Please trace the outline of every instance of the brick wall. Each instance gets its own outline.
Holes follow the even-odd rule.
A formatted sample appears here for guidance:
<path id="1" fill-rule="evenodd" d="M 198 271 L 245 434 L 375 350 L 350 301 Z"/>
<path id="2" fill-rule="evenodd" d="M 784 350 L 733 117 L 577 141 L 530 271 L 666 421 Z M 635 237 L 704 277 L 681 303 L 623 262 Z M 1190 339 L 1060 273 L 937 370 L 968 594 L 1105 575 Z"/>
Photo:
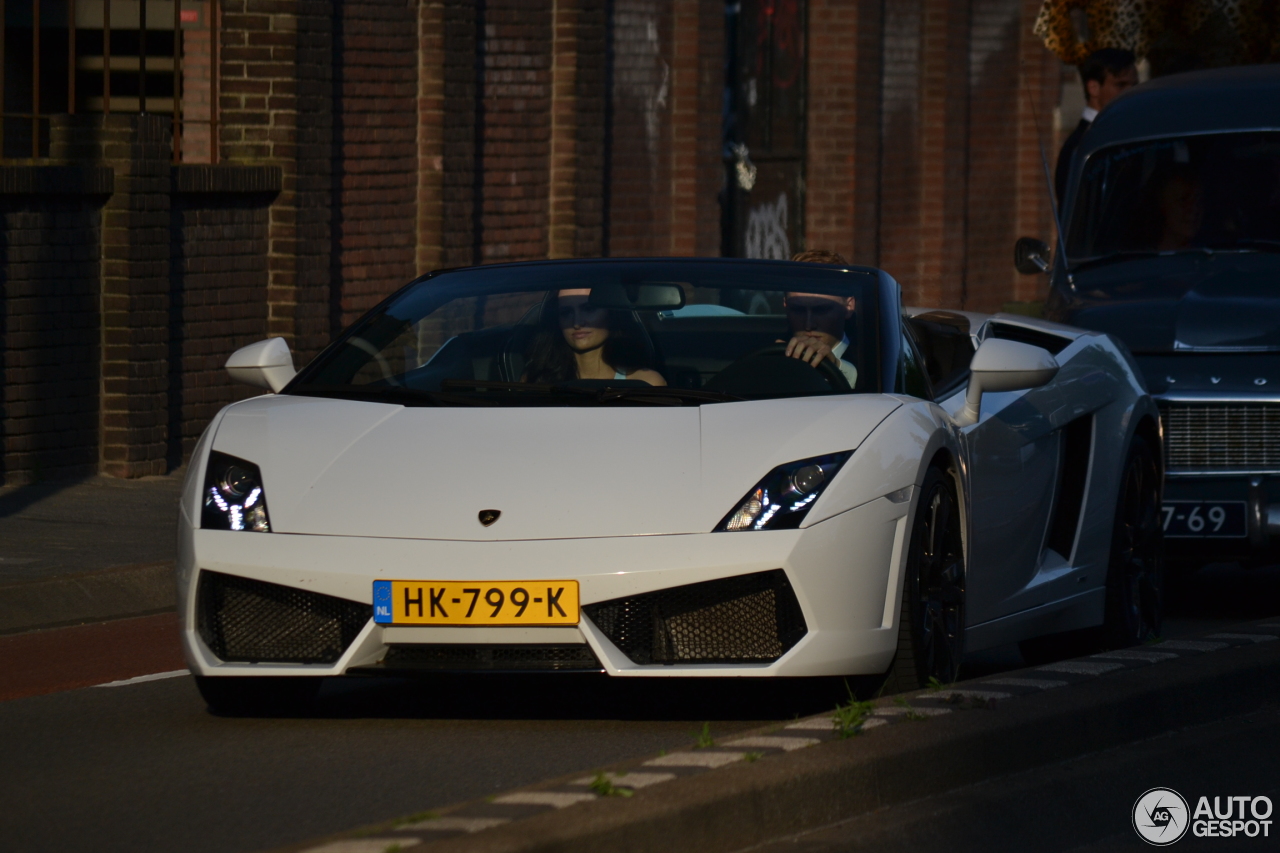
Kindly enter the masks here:
<path id="1" fill-rule="evenodd" d="M 336 190 L 333 211 L 333 247 L 337 249 L 333 273 L 334 330 L 345 326 L 414 276 L 416 270 L 417 140 L 416 102 L 418 85 L 416 7 L 401 0 L 364 0 L 336 5 L 334 59 L 334 161 L 332 165 Z"/>
<path id="2" fill-rule="evenodd" d="M 187 120 L 201 120 L 216 94 L 199 82 L 220 69 L 218 139 L 189 131 L 182 166 L 171 167 L 169 126 L 160 118 L 78 116 L 56 122 L 51 157 L 68 164 L 0 174 L 0 236 L 5 294 L 2 322 L 4 478 L 11 479 L 96 469 L 123 476 L 162 473 L 183 459 L 217 407 L 248 392 L 231 386 L 220 365 L 234 348 L 266 335 L 284 336 L 303 365 L 347 322 L 415 275 L 437 267 L 556 256 L 719 254 L 724 172 L 721 147 L 726 5 L 715 0 L 222 0 L 222 29 L 207 37 L 189 30 Z M 909 302 L 982 309 L 1041 295 L 1043 279 L 1014 275 L 1008 253 L 1016 236 L 1052 234 L 1037 144 L 1050 135 L 1062 68 L 1029 31 L 1040 0 L 797 0 L 807 24 L 807 101 L 802 123 L 805 153 L 801 243 L 885 268 L 902 282 Z M 96 192 L 42 192 L 52 167 L 108 177 Z"/>
<path id="3" fill-rule="evenodd" d="M 484 39 L 481 47 L 483 67 L 483 213 L 480 219 L 483 262 L 545 258 L 548 250 L 548 208 L 550 140 L 552 0 L 484 0 Z"/>
<path id="4" fill-rule="evenodd" d="M 169 362 L 167 457 L 168 466 L 175 467 L 187 460 L 205 426 L 221 407 L 231 402 L 261 393 L 259 389 L 233 383 L 223 367 L 234 350 L 267 337 L 267 277 L 268 211 L 274 192 L 252 190 L 252 174 L 213 175 L 213 171 L 191 174 L 190 170 L 179 172 L 170 213 Z"/>
<path id="5" fill-rule="evenodd" d="M 0 484 L 28 482 L 42 478 L 83 476 L 98 470 L 100 321 L 99 315 L 101 204 L 110 192 L 111 176 L 108 170 L 0 167 L 0 379 Z"/>
<path id="6" fill-rule="evenodd" d="M 669 254 L 670 250 L 669 226 L 672 203 L 671 145 L 672 55 L 673 0 L 613 0 L 613 25 L 612 114 L 607 254 L 617 256 Z"/>

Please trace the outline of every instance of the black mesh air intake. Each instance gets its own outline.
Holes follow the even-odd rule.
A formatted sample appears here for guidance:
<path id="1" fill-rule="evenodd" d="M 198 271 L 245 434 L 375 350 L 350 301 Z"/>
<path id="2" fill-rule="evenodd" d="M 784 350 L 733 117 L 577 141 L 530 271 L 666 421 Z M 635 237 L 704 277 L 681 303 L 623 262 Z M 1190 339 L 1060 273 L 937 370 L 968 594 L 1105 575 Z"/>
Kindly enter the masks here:
<path id="1" fill-rule="evenodd" d="M 579 671 L 602 672 L 603 668 L 588 646 L 582 644 L 548 645 L 523 644 L 517 645 L 486 644 L 478 645 L 448 644 L 414 644 L 410 645 L 392 645 L 381 664 L 384 670 L 414 670 L 460 672 L 476 671 L 529 672 Z"/>
<path id="2" fill-rule="evenodd" d="M 687 585 L 584 606 L 583 610 L 596 626 L 630 659 L 638 664 L 761 663 L 774 662 L 794 646 L 808 630 L 797 600 L 783 569 Z"/>
<path id="3" fill-rule="evenodd" d="M 200 636 L 218 658 L 228 662 L 335 663 L 371 618 L 371 605 L 350 600 L 240 577 L 205 571 L 200 573 L 197 595 L 197 623 Z"/>

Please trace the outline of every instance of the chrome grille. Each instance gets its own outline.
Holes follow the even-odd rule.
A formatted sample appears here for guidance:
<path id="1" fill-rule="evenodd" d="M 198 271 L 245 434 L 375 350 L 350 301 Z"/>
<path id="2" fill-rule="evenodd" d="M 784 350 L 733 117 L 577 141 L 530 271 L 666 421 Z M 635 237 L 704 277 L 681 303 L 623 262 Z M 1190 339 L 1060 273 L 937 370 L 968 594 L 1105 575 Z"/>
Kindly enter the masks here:
<path id="1" fill-rule="evenodd" d="M 1165 404 L 1160 406 L 1165 436 L 1166 469 L 1171 471 L 1186 470 L 1230 470 L 1247 471 L 1280 469 L 1280 405 L 1252 404 Z"/>

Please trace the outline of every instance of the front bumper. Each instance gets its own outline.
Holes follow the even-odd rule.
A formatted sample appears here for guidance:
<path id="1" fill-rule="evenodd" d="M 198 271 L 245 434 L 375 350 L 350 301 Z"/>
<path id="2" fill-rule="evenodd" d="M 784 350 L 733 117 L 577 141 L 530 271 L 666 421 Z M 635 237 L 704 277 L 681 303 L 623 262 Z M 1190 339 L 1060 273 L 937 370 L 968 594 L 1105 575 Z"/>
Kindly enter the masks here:
<path id="1" fill-rule="evenodd" d="M 185 655 L 192 671 L 201 675 L 337 675 L 376 672 L 391 646 L 586 644 L 607 674 L 618 676 L 814 676 L 875 674 L 887 669 L 896 648 L 900 589 L 911 500 L 898 504 L 880 498 L 801 530 L 561 540 L 490 541 L 414 540 L 194 530 L 184 516 L 181 526 L 178 583 Z M 389 579 L 510 580 L 577 579 L 583 606 L 696 583 L 784 569 L 808 628 L 803 637 L 772 663 L 702 664 L 640 664 L 628 657 L 584 614 L 578 626 L 566 628 L 503 628 L 383 627 L 368 620 L 334 663 L 236 663 L 220 660 L 200 636 L 197 614 L 197 579 L 202 570 L 319 593 L 372 607 L 372 581 Z"/>
<path id="2" fill-rule="evenodd" d="M 1163 497 L 1167 501 L 1242 501 L 1246 503 L 1247 537 L 1194 539 L 1190 538 L 1170 539 L 1170 543 L 1176 542 L 1176 555 L 1166 548 L 1170 556 L 1187 557 L 1198 560 L 1215 558 L 1226 559 L 1269 555 L 1274 549 L 1273 539 L 1280 536 L 1280 474 L 1239 472 L 1189 472 L 1171 471 L 1166 474 Z"/>

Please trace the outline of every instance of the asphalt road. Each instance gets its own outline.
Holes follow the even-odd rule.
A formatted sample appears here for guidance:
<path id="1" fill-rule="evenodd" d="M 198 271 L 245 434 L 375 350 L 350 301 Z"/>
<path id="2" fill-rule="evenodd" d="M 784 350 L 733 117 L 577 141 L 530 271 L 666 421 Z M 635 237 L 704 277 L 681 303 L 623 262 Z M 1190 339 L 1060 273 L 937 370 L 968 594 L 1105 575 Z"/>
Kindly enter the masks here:
<path id="1" fill-rule="evenodd" d="M 130 850 L 243 851 L 263 849 L 484 795 L 548 778 L 688 744 L 705 721 L 716 736 L 830 708 L 838 696 L 839 684 L 613 680 L 594 676 L 406 681 L 329 681 L 313 712 L 304 718 L 232 719 L 209 715 L 187 676 L 108 687 L 82 687 L 180 668 L 173 615 L 166 615 L 0 638 L 0 710 L 0 847 L 17 850 Z M 1280 568 L 1250 571 L 1216 566 L 1197 575 L 1170 602 L 1169 636 L 1199 633 L 1280 613 Z M 970 675 L 1023 665 L 1013 647 L 975 655 Z M 1228 737 L 1223 755 L 1238 759 L 1263 754 Z M 1086 824 L 1099 812 L 1068 806 Z M 1097 773 L 1106 775 L 1112 759 L 1102 755 Z"/>

